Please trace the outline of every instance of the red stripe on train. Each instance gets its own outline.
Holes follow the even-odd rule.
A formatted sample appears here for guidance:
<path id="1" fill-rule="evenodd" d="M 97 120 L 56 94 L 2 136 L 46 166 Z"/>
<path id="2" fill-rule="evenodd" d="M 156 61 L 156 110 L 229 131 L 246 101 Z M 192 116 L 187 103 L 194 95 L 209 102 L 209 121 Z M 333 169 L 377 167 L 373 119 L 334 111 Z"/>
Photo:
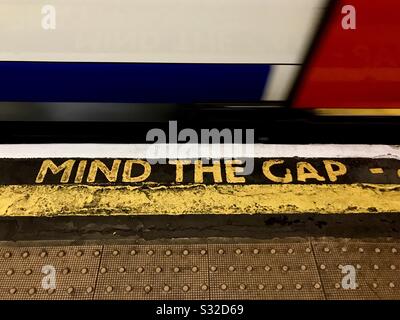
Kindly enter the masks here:
<path id="1" fill-rule="evenodd" d="M 400 0 L 338 0 L 317 44 L 294 96 L 293 105 L 297 108 L 343 108 L 347 107 L 356 108 L 393 108 L 400 107 Z M 343 17 L 347 23 L 348 11 L 342 14 L 342 8 L 347 5 L 352 5 L 356 11 L 356 29 L 344 29 L 342 25 Z"/>

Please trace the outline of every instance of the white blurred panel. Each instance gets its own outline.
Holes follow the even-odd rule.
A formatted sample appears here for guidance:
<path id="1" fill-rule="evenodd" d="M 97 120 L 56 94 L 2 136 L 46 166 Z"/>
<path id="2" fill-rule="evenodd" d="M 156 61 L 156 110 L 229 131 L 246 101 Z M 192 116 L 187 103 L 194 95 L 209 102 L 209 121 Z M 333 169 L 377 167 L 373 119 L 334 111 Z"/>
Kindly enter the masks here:
<path id="1" fill-rule="evenodd" d="M 326 0 L 45 0 L 0 0 L 0 60 L 26 61 L 89 61 L 120 62 L 235 63 L 302 63 L 303 57 L 326 4 Z M 42 9 L 43 5 L 52 5 L 56 10 L 56 30 L 46 30 L 42 28 Z"/>

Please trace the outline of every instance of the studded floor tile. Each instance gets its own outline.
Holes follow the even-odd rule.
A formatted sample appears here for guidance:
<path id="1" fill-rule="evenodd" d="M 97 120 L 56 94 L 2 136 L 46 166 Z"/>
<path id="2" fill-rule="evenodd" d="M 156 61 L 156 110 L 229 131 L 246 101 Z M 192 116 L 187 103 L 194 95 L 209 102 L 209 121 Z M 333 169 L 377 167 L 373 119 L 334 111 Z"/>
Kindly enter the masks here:
<path id="1" fill-rule="evenodd" d="M 192 299 L 196 300 L 235 299 L 253 300 L 258 299 L 400 299 L 400 243 L 392 241 L 359 241 L 339 239 L 285 239 L 248 243 L 235 243 L 231 242 L 186 244 L 182 243 L 144 244 L 126 243 L 122 244 L 83 244 L 78 246 L 60 245 L 51 242 L 28 246 L 17 243 L 2 243 L 0 247 L 0 299 L 86 299 L 179 300 Z M 47 288 L 43 278 L 48 279 L 48 267 L 55 271 L 55 289 Z M 353 268 L 355 278 L 349 282 L 348 273 L 342 273 L 343 268 Z M 357 284 L 353 289 L 345 286 L 353 282 Z"/>
<path id="2" fill-rule="evenodd" d="M 317 242 L 313 243 L 315 255 L 320 275 L 324 285 L 324 289 L 327 299 L 400 299 L 400 243 L 381 243 L 359 242 L 350 241 L 346 242 L 340 242 L 328 241 L 326 242 Z M 343 290 L 342 282 L 344 277 L 355 271 L 355 277 L 356 289 L 351 289 Z"/>
<path id="3" fill-rule="evenodd" d="M 45 246 L 43 247 L 0 247 L 0 298 L 7 299 L 93 299 L 101 253 L 101 246 Z M 51 276 L 55 274 L 54 283 L 48 280 L 43 284 L 43 280 L 50 279 L 46 276 Z"/>
<path id="4" fill-rule="evenodd" d="M 310 242 L 301 243 L 241 244 L 210 245 L 210 272 L 211 298 L 216 299 L 324 299 L 320 280 L 315 265 Z"/>
<path id="5" fill-rule="evenodd" d="M 171 299 L 175 300 L 190 299 L 209 299 L 208 266 L 207 245 L 194 245 L 186 246 L 176 245 L 172 246 L 164 245 L 156 245 L 150 246 L 144 245 L 142 246 L 105 246 L 101 263 L 95 299 Z"/>

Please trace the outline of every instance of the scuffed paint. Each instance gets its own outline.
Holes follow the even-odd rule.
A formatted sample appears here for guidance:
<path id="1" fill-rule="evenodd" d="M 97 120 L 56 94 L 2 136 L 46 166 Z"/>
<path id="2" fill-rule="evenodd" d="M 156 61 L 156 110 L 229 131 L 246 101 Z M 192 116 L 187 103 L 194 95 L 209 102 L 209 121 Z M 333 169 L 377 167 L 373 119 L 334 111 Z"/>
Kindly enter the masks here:
<path id="1" fill-rule="evenodd" d="M 326 214 L 383 213 L 400 212 L 400 185 L 366 184 L 324 185 L 195 185 L 166 186 L 145 184 L 141 186 L 34 185 L 18 185 L 0 186 L 0 216 L 57 216 L 80 215 L 84 216 L 97 215 L 156 215 L 160 214 L 175 215 L 198 214 L 296 214 L 303 213 Z"/>

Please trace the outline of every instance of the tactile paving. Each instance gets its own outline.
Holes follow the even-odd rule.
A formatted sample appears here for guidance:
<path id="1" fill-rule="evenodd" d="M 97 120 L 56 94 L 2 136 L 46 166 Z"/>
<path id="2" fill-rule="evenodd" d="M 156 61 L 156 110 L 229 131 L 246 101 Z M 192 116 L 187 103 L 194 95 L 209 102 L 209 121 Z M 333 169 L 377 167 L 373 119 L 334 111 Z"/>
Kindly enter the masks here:
<path id="1" fill-rule="evenodd" d="M 313 245 L 316 259 L 320 275 L 324 285 L 324 289 L 327 299 L 400 299 L 400 243 L 379 243 L 344 241 L 340 242 L 332 241 L 314 242 Z M 355 277 L 356 289 L 343 289 L 342 280 L 348 273 L 342 273 L 343 266 L 351 266 L 355 272 Z"/>
<path id="2" fill-rule="evenodd" d="M 140 244 L 133 243 L 96 245 L 84 244 L 78 246 L 68 245 L 60 246 L 50 242 L 42 242 L 41 246 L 28 246 L 17 243 L 2 243 L 0 250 L 0 299 L 98 299 L 155 300 L 218 300 L 241 299 L 245 300 L 266 299 L 400 299 L 400 243 L 393 241 L 363 241 L 339 239 L 317 239 L 311 240 L 304 238 L 295 241 L 291 239 L 283 239 L 250 243 L 204 243 L 188 244 L 184 243 Z M 47 275 L 42 272 L 44 266 L 55 268 L 55 289 L 44 288 L 42 281 Z M 354 270 L 356 287 L 353 289 L 343 286 L 344 275 L 341 268 L 350 266 Z"/>
<path id="3" fill-rule="evenodd" d="M 19 247 L 12 246 L 8 247 L 0 247 L 0 299 L 93 299 L 102 248 L 101 246 L 54 246 L 32 247 Z M 43 286 L 42 282 L 43 278 L 49 275 L 41 271 L 49 270 L 49 268 L 54 268 L 55 280 L 55 287 L 54 289 Z"/>
<path id="4" fill-rule="evenodd" d="M 95 298 L 100 299 L 159 299 L 163 300 L 170 299 L 176 300 L 189 299 L 209 299 L 208 266 L 208 253 L 206 245 L 178 245 L 170 246 L 166 245 L 118 246 L 109 245 L 104 248 Z"/>
<path id="5" fill-rule="evenodd" d="M 210 271 L 211 299 L 324 299 L 320 280 L 315 265 L 310 243 L 305 242 L 301 243 L 279 243 L 210 245 Z"/>

